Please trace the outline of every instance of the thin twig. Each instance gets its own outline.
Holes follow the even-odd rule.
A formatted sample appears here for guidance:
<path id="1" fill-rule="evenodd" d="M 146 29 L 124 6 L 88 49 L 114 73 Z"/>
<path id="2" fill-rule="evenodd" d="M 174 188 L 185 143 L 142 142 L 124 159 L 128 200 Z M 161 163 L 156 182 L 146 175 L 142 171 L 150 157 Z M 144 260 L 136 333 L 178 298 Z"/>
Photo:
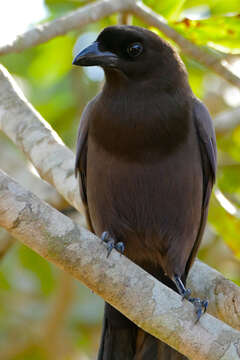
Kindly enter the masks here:
<path id="1" fill-rule="evenodd" d="M 180 47 L 182 52 L 194 59 L 232 84 L 236 86 L 240 87 L 240 78 L 235 75 L 224 65 L 223 65 L 218 57 L 205 51 L 200 47 L 194 44 L 185 38 L 181 35 L 175 30 L 166 24 L 163 18 L 142 3 L 139 0 L 134 8 L 134 14 L 140 18 L 146 23 L 157 28 L 169 38 L 173 40 Z"/>
<path id="2" fill-rule="evenodd" d="M 132 15 L 130 13 L 126 12 L 122 12 L 118 14 L 118 24 L 121 25 L 132 25 Z"/>

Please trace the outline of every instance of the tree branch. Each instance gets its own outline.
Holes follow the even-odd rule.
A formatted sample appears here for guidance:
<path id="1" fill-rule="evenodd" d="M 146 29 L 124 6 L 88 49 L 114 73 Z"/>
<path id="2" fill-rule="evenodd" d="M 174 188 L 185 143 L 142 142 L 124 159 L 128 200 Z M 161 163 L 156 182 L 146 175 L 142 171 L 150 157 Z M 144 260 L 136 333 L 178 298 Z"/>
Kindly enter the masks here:
<path id="1" fill-rule="evenodd" d="M 5 229 L 0 228 L 0 262 L 2 259 L 14 243 L 14 239 L 10 235 Z"/>
<path id="2" fill-rule="evenodd" d="M 77 181 L 74 176 L 74 156 L 71 150 L 67 148 L 54 130 L 50 126 L 26 99 L 13 79 L 4 67 L 0 65 L 0 82 L 1 86 L 0 97 L 0 128 L 26 155 L 38 171 L 42 178 L 52 184 L 61 195 L 75 208 L 82 211 L 82 205 L 80 199 Z"/>
<path id="3" fill-rule="evenodd" d="M 119 25 L 132 25 L 132 15 L 126 12 L 120 12 L 118 15 L 118 21 L 117 21 Z"/>
<path id="4" fill-rule="evenodd" d="M 0 47 L 0 55 L 16 52 L 20 52 L 28 48 L 47 41 L 57 36 L 63 35 L 72 30 L 79 29 L 87 24 L 95 22 L 105 17 L 117 12 L 128 13 L 134 14 L 140 18 L 149 25 L 156 27 L 168 37 L 178 44 L 182 51 L 189 56 L 205 66 L 232 84 L 236 86 L 240 87 L 240 78 L 235 75 L 222 63 L 220 58 L 203 50 L 202 48 L 189 41 L 172 28 L 166 24 L 165 20 L 159 15 L 146 6 L 141 1 L 135 0 L 101 0 L 89 5 L 88 5 L 50 22 L 36 26 L 32 29 L 20 35 L 11 43 Z"/>
<path id="5" fill-rule="evenodd" d="M 209 300 L 208 312 L 212 315 L 225 322 L 234 328 L 240 330 L 240 288 L 214 269 L 198 260 L 195 260 L 194 264 L 190 271 L 187 281 L 187 286 L 193 290 L 193 296 L 197 297 L 206 298 Z"/>
<path id="6" fill-rule="evenodd" d="M 48 183 L 44 181 L 38 176 L 30 170 L 29 162 L 25 159 L 20 151 L 2 134 L 0 134 L 0 151 L 1 155 L 0 160 L 0 168 L 18 181 L 22 185 L 29 189 L 42 200 L 46 201 L 48 203 L 55 208 L 59 210 L 66 208 L 68 204 L 59 194 L 53 186 Z"/>
<path id="7" fill-rule="evenodd" d="M 79 9 L 45 24 L 35 26 L 35 27 L 19 36 L 10 44 L 0 47 L 0 56 L 9 53 L 20 52 L 28 48 L 45 42 L 57 36 L 63 35 L 70 31 L 78 29 L 86 25 L 97 21 L 114 13 L 126 10 L 130 10 L 135 1 L 133 0 L 100 0 Z"/>
<path id="8" fill-rule="evenodd" d="M 22 149 L 44 179 L 52 184 L 72 206 L 81 211 L 83 210 L 79 195 L 78 184 L 73 174 L 74 160 L 74 156 L 72 152 L 64 146 L 61 140 L 46 121 L 36 112 L 19 91 L 18 87 L 8 72 L 0 65 L 0 127 L 20 149 Z M 238 287 L 225 279 L 224 277 L 211 268 L 207 267 L 208 272 L 205 265 L 198 261 L 196 270 L 194 265 L 189 278 L 191 283 L 191 287 L 198 296 L 210 298 L 211 300 L 210 311 L 217 316 L 235 328 L 239 328 L 239 316 L 236 315 L 236 309 L 240 309 L 240 291 Z M 194 272 L 199 276 L 193 282 Z"/>
<path id="9" fill-rule="evenodd" d="M 219 114 L 215 116 L 214 121 L 215 129 L 217 133 L 222 135 L 229 131 L 233 130 L 236 127 L 240 125 L 240 107 L 237 107 L 237 108 L 230 110 L 224 111 Z"/>
<path id="10" fill-rule="evenodd" d="M 44 257 L 81 281 L 99 295 L 146 331 L 167 343 L 191 359 L 205 360 L 240 359 L 240 333 L 219 320 L 207 314 L 203 316 L 198 324 L 194 323 L 196 319 L 192 304 L 181 300 L 180 296 L 154 278 L 128 259 L 114 250 L 107 259 L 105 245 L 95 236 L 53 208 L 39 200 L 36 196 L 24 189 L 12 179 L 0 171 L 0 225 L 4 227 L 15 237 Z"/>
<path id="11" fill-rule="evenodd" d="M 140 18 L 146 23 L 157 28 L 169 38 L 173 40 L 180 48 L 182 52 L 194 59 L 205 66 L 210 70 L 218 74 L 218 75 L 234 85 L 240 87 L 240 78 L 235 75 L 225 66 L 221 63 L 221 59 L 218 57 L 205 51 L 200 47 L 191 42 L 178 33 L 178 32 L 166 24 L 163 18 L 139 1 L 138 0 L 134 10 L 134 14 Z"/>
<path id="12" fill-rule="evenodd" d="M 5 171 L 12 176 L 23 185 L 28 188 L 41 199 L 47 202 L 52 206 L 60 210 L 67 207 L 68 203 L 63 199 L 55 189 L 55 188 L 32 173 L 27 167 L 28 164 L 18 150 L 14 148 L 13 144 L 8 141 L 1 133 L 0 135 L 0 150 L 1 154 L 0 161 L 0 168 Z M 4 229 L 0 229 L 0 262 L 11 247 L 15 242 L 13 238 Z"/>

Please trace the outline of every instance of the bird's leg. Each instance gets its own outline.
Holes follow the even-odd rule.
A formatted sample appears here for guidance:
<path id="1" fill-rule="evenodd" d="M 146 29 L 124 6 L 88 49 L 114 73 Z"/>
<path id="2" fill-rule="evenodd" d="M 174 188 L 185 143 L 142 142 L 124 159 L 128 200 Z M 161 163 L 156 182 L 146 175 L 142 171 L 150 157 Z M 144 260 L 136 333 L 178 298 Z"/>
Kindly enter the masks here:
<path id="1" fill-rule="evenodd" d="M 191 290 L 188 288 L 187 290 L 181 280 L 181 278 L 177 275 L 174 276 L 174 281 L 178 290 L 179 294 L 181 295 L 183 299 L 186 299 L 191 302 L 194 306 L 197 317 L 196 323 L 197 322 L 198 322 L 200 318 L 206 311 L 208 304 L 208 300 L 202 300 L 199 298 L 195 298 L 191 297 Z"/>
<path id="2" fill-rule="evenodd" d="M 108 258 L 110 254 L 113 248 L 114 248 L 122 254 L 124 253 L 124 248 L 125 250 L 124 243 L 122 242 L 116 242 L 116 240 L 112 237 L 108 231 L 104 231 L 101 236 L 101 240 L 104 241 L 107 245 L 107 256 Z"/>
<path id="3" fill-rule="evenodd" d="M 191 294 L 191 290 L 188 288 L 187 290 L 181 280 L 181 278 L 177 275 L 174 276 L 174 281 L 178 290 L 179 294 L 181 295 L 183 299 L 185 299 L 189 300 Z"/>

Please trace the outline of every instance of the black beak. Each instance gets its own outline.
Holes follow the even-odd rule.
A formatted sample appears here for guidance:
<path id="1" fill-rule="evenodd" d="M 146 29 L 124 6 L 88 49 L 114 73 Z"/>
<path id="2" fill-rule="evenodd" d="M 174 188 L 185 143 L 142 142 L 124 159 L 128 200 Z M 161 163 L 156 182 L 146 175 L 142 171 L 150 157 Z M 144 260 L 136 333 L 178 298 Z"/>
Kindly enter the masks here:
<path id="1" fill-rule="evenodd" d="M 95 41 L 89 46 L 81 51 L 81 52 L 77 54 L 73 61 L 73 65 L 84 66 L 93 66 L 112 67 L 116 67 L 118 58 L 117 55 L 111 52 L 107 51 L 103 51 L 99 50 L 98 42 Z"/>

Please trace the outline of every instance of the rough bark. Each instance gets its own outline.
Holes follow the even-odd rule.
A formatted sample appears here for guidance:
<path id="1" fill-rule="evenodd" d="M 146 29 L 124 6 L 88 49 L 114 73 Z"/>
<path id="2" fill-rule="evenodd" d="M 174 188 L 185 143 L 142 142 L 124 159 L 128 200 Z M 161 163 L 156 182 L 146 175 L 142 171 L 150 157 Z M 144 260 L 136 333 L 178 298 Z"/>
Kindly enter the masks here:
<path id="1" fill-rule="evenodd" d="M 5 228 L 15 237 L 47 259 L 78 279 L 132 320 L 139 326 L 184 354 L 190 359 L 197 360 L 233 360 L 240 359 L 240 332 L 234 329 L 210 315 L 206 314 L 201 318 L 199 323 L 195 323 L 196 317 L 194 313 L 192 304 L 181 300 L 181 297 L 158 281 L 124 256 L 113 250 L 110 256 L 106 258 L 106 249 L 104 243 L 95 236 L 53 208 L 38 199 L 35 195 L 24 189 L 12 179 L 0 171 L 0 225 Z"/>
<path id="2" fill-rule="evenodd" d="M 72 206 L 81 211 L 83 210 L 79 195 L 78 184 L 73 174 L 74 156 L 72 152 L 63 144 L 61 140 L 46 121 L 31 106 L 20 92 L 16 84 L 7 71 L 0 65 L 0 129 L 4 131 L 17 146 L 22 150 L 37 169 L 42 178 L 51 183 L 57 190 Z M 214 270 L 200 262 L 193 266 L 189 279 L 191 288 L 197 296 L 209 298 L 211 302 L 209 309 L 213 315 L 218 317 L 235 328 L 239 329 L 239 320 L 238 309 L 240 309 L 240 291 L 238 287 L 224 278 L 224 277 Z"/>
<path id="3" fill-rule="evenodd" d="M 196 260 L 189 274 L 187 282 L 187 286 L 193 290 L 193 295 L 197 297 L 207 298 L 209 301 L 209 305 L 208 312 L 214 316 L 225 322 L 236 329 L 240 330 L 240 288 L 214 269 L 205 264 L 198 260 Z"/>
<path id="4" fill-rule="evenodd" d="M 58 135 L 26 99 L 13 79 L 4 67 L 0 65 L 0 84 L 1 88 L 0 95 L 0 129 L 20 148 L 35 167 L 42 178 L 52 184 L 61 195 L 71 204 L 77 209 L 81 211 L 82 209 L 77 182 L 74 176 L 74 156 L 71 150 L 66 147 Z"/>

